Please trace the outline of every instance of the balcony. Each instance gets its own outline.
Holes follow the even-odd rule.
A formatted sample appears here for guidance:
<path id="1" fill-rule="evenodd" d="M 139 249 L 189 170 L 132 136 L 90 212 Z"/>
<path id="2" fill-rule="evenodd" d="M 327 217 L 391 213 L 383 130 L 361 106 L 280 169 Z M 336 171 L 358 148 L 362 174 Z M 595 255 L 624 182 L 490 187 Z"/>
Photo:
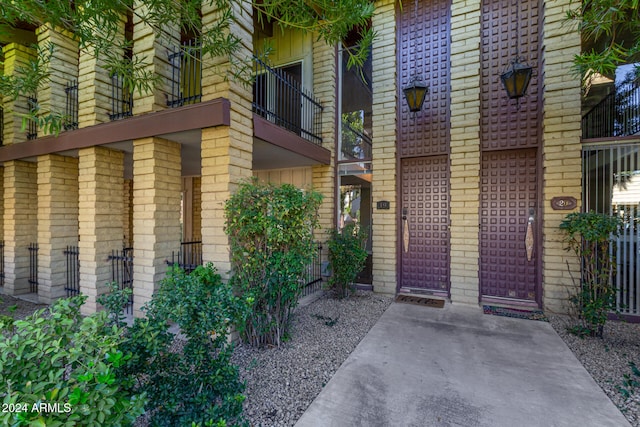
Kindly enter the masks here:
<path id="1" fill-rule="evenodd" d="M 254 113 L 268 121 L 297 135 L 306 140 L 318 145 L 322 144 L 321 130 L 322 126 L 321 118 L 323 108 L 310 91 L 306 90 L 302 87 L 300 65 L 295 65 L 284 68 L 277 68 L 271 67 L 258 58 L 254 57 L 256 74 L 253 90 L 254 100 L 252 105 Z"/>
<path id="2" fill-rule="evenodd" d="M 582 116 L 582 139 L 610 138 L 616 138 L 632 136 L 640 134 L 640 83 L 637 81 L 628 81 L 621 84 L 611 85 L 611 92 L 605 96 Z"/>

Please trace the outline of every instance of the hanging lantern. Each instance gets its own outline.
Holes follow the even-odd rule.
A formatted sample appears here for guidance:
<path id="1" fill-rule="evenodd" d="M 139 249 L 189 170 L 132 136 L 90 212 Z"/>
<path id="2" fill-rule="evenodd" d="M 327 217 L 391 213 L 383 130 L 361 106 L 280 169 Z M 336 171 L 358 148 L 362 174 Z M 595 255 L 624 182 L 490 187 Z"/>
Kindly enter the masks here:
<path id="1" fill-rule="evenodd" d="M 425 99 L 426 94 L 428 93 L 428 86 L 420 82 L 421 78 L 415 75 L 407 86 L 403 88 L 403 92 L 409 108 L 409 112 L 417 112 L 421 110 Z"/>
<path id="2" fill-rule="evenodd" d="M 532 75 L 532 67 L 525 63 L 520 62 L 520 58 L 517 56 L 511 60 L 510 64 L 505 71 L 501 74 L 500 78 L 509 98 L 512 99 L 517 99 L 525 95 Z"/>

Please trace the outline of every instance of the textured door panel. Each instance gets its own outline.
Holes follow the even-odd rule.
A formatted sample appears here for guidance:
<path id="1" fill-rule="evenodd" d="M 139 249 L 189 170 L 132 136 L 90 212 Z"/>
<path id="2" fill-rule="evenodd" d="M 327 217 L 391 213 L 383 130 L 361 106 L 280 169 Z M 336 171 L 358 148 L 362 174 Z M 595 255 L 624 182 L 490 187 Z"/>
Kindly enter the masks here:
<path id="1" fill-rule="evenodd" d="M 450 18 L 451 0 L 434 0 L 432 1 L 405 1 L 400 12 L 400 19 L 398 25 L 398 40 L 399 46 L 398 63 L 399 91 L 410 83 L 414 76 L 418 76 L 430 87 L 421 112 L 409 113 L 402 91 L 399 93 L 398 104 L 400 110 L 398 128 L 400 141 L 399 148 L 400 157 L 449 154 L 450 95 Z"/>
<path id="2" fill-rule="evenodd" d="M 538 93 L 539 59 L 538 0 L 482 0 L 481 34 L 481 137 L 483 151 L 534 147 L 538 146 Z M 516 43 L 518 46 L 519 54 L 533 69 L 532 78 L 526 95 L 519 100 L 520 108 L 516 108 L 516 101 L 508 98 L 499 77 L 516 53 Z"/>
<path id="3" fill-rule="evenodd" d="M 527 260 L 525 241 L 530 210 L 534 208 L 535 220 L 533 225 L 534 235 L 538 240 L 537 199 L 538 195 L 536 149 L 488 152 L 483 154 L 481 175 L 480 238 L 480 275 L 481 295 L 486 296 L 532 301 L 538 301 L 538 284 L 537 269 L 538 255 L 536 246 L 531 261 Z"/>
<path id="4" fill-rule="evenodd" d="M 402 201 L 401 212 L 406 212 L 406 222 L 402 221 L 400 236 L 401 256 L 401 290 L 429 290 L 448 294 L 449 286 L 449 196 L 448 192 L 449 174 L 448 156 L 431 157 L 404 159 L 402 163 Z M 404 237 L 404 227 L 408 227 L 408 243 L 405 252 Z"/>

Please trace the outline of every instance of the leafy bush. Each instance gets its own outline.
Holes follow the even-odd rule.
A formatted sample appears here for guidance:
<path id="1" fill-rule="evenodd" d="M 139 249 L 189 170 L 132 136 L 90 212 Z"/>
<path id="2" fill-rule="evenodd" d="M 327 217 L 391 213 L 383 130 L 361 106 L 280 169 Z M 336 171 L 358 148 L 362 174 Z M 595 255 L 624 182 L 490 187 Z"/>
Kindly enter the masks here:
<path id="1" fill-rule="evenodd" d="M 231 282 L 238 291 L 249 298 L 252 304 L 250 314 L 240 329 L 242 338 L 254 346 L 279 345 L 287 335 L 292 311 L 296 304 L 300 293 L 300 279 L 307 266 L 313 259 L 317 249 L 313 239 L 313 229 L 317 224 L 317 212 L 323 196 L 313 191 L 303 191 L 287 184 L 280 186 L 260 184 L 255 180 L 240 186 L 238 190 L 227 202 L 225 207 L 226 221 L 226 232 L 229 237 L 231 250 L 232 274 Z"/>
<path id="2" fill-rule="evenodd" d="M 147 407 L 152 425 L 215 425 L 220 426 L 245 424 L 241 417 L 244 385 L 239 380 L 238 368 L 230 363 L 232 347 L 227 338 L 233 323 L 241 322 L 245 317 L 246 304 L 232 293 L 231 285 L 223 283 L 215 268 L 209 264 L 205 267 L 201 266 L 188 275 L 177 267 L 170 269 L 153 298 L 145 307 L 146 318 L 136 320 L 126 332 L 121 351 L 132 355 L 125 366 L 125 375 L 132 390 L 143 391 L 149 399 Z M 113 321 L 117 323 L 122 306 L 129 299 L 116 289 L 110 297 L 103 299 L 111 312 Z M 185 340 L 176 340 L 169 330 L 170 324 L 177 324 Z"/>
<path id="3" fill-rule="evenodd" d="M 368 255 L 365 248 L 365 244 L 367 237 L 366 233 L 354 224 L 348 224 L 342 230 L 334 229 L 329 231 L 330 237 L 328 241 L 329 255 L 329 261 L 332 271 L 332 275 L 329 280 L 328 285 L 341 297 L 346 296 L 348 291 L 353 291 L 353 284 L 359 272 L 363 269 Z"/>
<path id="4" fill-rule="evenodd" d="M 87 297 L 79 296 L 69 299 L 61 299 L 48 309 L 40 310 L 23 320 L 16 320 L 4 330 L 0 340 L 0 382 L 6 386 L 0 395 L 7 410 L 0 412 L 0 425 L 83 426 L 129 425 L 143 412 L 144 394 L 124 387 L 119 378 L 129 357 L 119 349 L 124 331 L 116 325 L 108 326 L 107 314 L 103 311 L 87 317 L 80 316 L 80 307 Z"/>
<path id="5" fill-rule="evenodd" d="M 618 236 L 622 223 L 620 217 L 589 212 L 587 213 L 572 213 L 567 215 L 564 221 L 560 224 L 560 228 L 565 234 L 565 241 L 568 245 L 567 250 L 571 250 L 581 259 L 581 280 L 576 293 L 570 300 L 577 311 L 580 324 L 571 330 L 575 333 L 581 335 L 602 336 L 604 326 L 608 316 L 615 306 L 615 294 L 616 290 L 612 280 L 616 267 L 615 250 L 613 239 Z"/>

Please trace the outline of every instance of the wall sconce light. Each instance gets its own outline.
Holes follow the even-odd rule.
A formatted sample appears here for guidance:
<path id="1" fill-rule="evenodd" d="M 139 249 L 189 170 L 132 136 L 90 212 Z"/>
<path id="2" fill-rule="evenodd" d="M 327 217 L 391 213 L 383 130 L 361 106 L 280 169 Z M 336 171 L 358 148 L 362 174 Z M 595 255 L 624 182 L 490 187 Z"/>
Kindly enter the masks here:
<path id="1" fill-rule="evenodd" d="M 532 67 L 527 64 L 522 62 L 520 57 L 516 56 L 510 62 L 505 71 L 501 74 L 500 78 L 509 98 L 512 99 L 517 99 L 525 95 L 532 75 Z"/>
<path id="2" fill-rule="evenodd" d="M 417 112 L 422 109 L 426 94 L 428 93 L 428 86 L 427 86 L 421 82 L 421 77 L 417 76 L 414 76 L 409 84 L 403 88 L 403 92 L 409 108 L 409 112 Z"/>
<path id="3" fill-rule="evenodd" d="M 519 16 L 520 2 L 516 0 L 516 16 L 515 55 L 510 61 L 505 70 L 500 76 L 501 81 L 509 99 L 516 99 L 518 110 L 519 108 L 519 99 L 525 95 L 532 75 L 532 67 L 525 62 L 523 58 L 519 56 Z"/>

